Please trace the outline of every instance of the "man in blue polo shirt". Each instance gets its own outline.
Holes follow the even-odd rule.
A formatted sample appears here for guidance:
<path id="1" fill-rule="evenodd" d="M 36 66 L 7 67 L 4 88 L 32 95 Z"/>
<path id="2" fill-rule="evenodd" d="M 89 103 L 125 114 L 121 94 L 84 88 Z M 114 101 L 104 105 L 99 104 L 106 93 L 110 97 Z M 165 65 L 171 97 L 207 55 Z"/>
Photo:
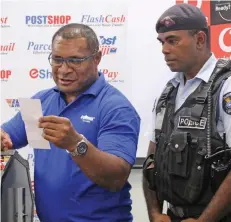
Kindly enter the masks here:
<path id="1" fill-rule="evenodd" d="M 51 150 L 45 150 L 35 149 L 35 197 L 37 213 L 42 222 L 86 222 L 90 221 L 105 222 L 127 222 L 132 221 L 131 208 L 131 201 L 129 191 L 131 187 L 127 181 L 131 168 L 135 161 L 140 125 L 140 119 L 137 113 L 125 96 L 105 81 L 103 74 L 96 71 L 101 59 L 101 53 L 96 35 L 91 28 L 82 24 L 69 24 L 59 29 L 54 35 L 52 41 L 52 52 L 49 57 L 49 61 L 52 67 L 52 72 L 56 87 L 51 89 L 41 91 L 32 97 L 41 100 L 44 116 L 39 121 L 38 126 L 43 129 L 43 137 L 50 142 Z M 24 124 L 20 112 L 16 116 L 1 126 L 1 144 L 3 149 L 18 148 L 28 145 Z"/>

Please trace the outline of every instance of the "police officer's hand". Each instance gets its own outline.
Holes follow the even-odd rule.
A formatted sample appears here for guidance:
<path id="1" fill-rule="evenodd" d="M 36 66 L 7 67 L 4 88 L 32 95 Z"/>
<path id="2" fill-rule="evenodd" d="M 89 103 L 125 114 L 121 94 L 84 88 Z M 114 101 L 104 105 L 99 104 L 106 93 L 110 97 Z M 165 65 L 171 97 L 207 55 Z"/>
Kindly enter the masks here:
<path id="1" fill-rule="evenodd" d="M 187 218 L 189 219 L 182 220 L 181 222 L 199 222 L 199 220 L 191 218 Z"/>
<path id="2" fill-rule="evenodd" d="M 155 215 L 152 221 L 155 222 L 171 222 L 171 220 L 169 216 L 164 214 L 159 214 Z"/>
<path id="3" fill-rule="evenodd" d="M 43 138 L 53 143 L 55 146 L 69 150 L 69 151 L 75 147 L 78 141 L 80 141 L 82 138 L 76 131 L 72 125 L 71 121 L 67 118 L 56 116 L 44 116 L 46 117 L 41 117 L 39 120 L 39 128 L 43 128 Z"/>
<path id="4" fill-rule="evenodd" d="M 1 151 L 7 151 L 8 149 L 12 149 L 13 145 L 9 135 L 3 130 L 1 128 Z"/>

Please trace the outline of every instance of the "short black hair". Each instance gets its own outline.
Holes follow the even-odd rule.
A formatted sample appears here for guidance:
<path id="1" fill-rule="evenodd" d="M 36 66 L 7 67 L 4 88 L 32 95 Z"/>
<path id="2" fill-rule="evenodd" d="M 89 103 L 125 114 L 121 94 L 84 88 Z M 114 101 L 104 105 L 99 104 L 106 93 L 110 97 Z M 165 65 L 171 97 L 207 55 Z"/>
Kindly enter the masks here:
<path id="1" fill-rule="evenodd" d="M 207 48 L 210 52 L 211 49 L 210 44 L 210 34 L 209 29 L 199 29 L 201 30 L 197 29 L 193 29 L 195 30 L 188 30 L 189 34 L 192 36 L 196 34 L 201 31 L 203 31 L 206 35 L 206 42 Z"/>
<path id="2" fill-rule="evenodd" d="M 93 53 L 97 52 L 99 49 L 99 42 L 96 34 L 93 29 L 86 25 L 78 23 L 71 23 L 61 27 L 61 28 L 56 31 L 52 38 L 52 44 L 57 36 L 61 36 L 64 39 L 70 39 L 81 38 L 81 37 L 85 38 L 87 42 L 88 48 Z"/>

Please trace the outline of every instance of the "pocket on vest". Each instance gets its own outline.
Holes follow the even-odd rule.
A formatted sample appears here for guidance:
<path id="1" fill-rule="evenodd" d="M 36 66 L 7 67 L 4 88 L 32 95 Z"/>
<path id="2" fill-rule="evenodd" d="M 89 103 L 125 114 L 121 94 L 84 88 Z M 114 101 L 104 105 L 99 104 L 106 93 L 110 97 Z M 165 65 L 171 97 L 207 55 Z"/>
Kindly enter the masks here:
<path id="1" fill-rule="evenodd" d="M 200 197 L 201 193 L 203 190 L 204 182 L 205 178 L 204 178 L 206 171 L 205 164 L 198 165 L 196 160 L 196 154 L 198 147 L 190 147 L 190 135 L 187 133 L 180 133 L 176 132 L 178 133 L 172 135 L 169 145 L 169 149 L 168 162 L 169 162 L 168 169 L 170 184 L 172 192 L 185 202 L 189 203 L 195 203 Z"/>
<path id="2" fill-rule="evenodd" d="M 188 144 L 187 133 L 176 133 L 172 135 L 169 145 L 168 167 L 168 173 L 171 175 L 177 176 L 183 178 L 188 178 L 189 174 L 188 170 L 189 166 L 188 167 L 189 161 L 189 148 Z"/>

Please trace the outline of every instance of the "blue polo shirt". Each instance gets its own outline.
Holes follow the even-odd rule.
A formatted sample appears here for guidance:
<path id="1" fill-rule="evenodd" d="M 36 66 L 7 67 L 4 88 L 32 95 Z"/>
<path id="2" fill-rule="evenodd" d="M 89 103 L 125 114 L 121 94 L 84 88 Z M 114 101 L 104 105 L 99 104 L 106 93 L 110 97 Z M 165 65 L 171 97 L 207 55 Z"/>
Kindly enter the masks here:
<path id="1" fill-rule="evenodd" d="M 39 217 L 42 222 L 88 222 L 92 221 L 103 222 L 127 222 L 132 221 L 131 208 L 131 201 L 129 192 L 131 185 L 127 182 L 119 192 L 111 192 L 106 189 L 95 184 L 85 175 L 75 163 L 65 149 L 58 148 L 50 142 L 51 148 L 50 150 L 35 149 L 35 199 L 37 212 Z M 67 105 L 64 100 L 62 94 L 55 88 L 50 89 L 38 92 L 33 98 L 40 98 L 44 116 L 53 115 L 65 117 L 70 119 L 75 129 L 82 134 L 93 144 L 99 149 L 122 158 L 132 165 L 135 162 L 140 124 L 140 119 L 134 108 L 122 93 L 105 81 L 103 74 L 99 73 L 99 77 L 93 85 L 79 96 L 71 103 Z M 8 122 L 1 126 L 10 136 L 15 148 L 19 148 L 27 145 L 27 141 L 24 124 L 20 112 Z"/>

